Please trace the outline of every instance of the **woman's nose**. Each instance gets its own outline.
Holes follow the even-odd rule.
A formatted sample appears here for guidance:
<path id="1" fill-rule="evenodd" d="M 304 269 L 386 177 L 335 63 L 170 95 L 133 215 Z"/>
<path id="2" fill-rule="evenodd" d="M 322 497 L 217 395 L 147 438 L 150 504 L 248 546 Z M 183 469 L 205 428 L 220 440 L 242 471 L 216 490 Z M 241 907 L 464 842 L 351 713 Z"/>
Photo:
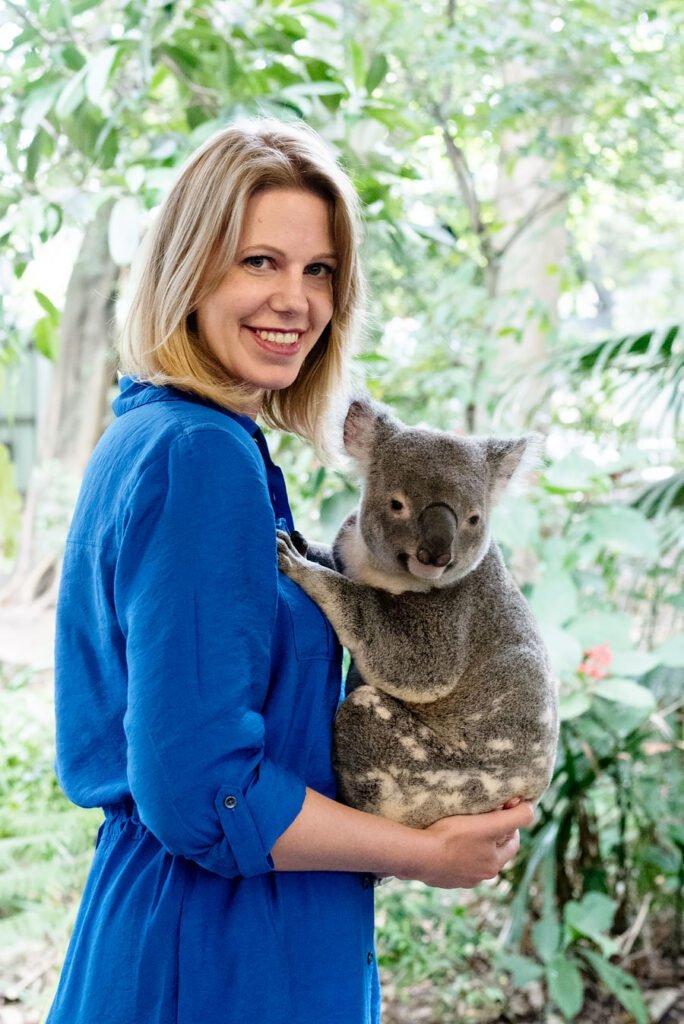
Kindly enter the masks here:
<path id="1" fill-rule="evenodd" d="M 284 313 L 302 313 L 308 310 L 308 301 L 305 293 L 303 280 L 301 276 L 292 274 L 280 279 L 272 294 L 270 303 L 274 311 Z"/>

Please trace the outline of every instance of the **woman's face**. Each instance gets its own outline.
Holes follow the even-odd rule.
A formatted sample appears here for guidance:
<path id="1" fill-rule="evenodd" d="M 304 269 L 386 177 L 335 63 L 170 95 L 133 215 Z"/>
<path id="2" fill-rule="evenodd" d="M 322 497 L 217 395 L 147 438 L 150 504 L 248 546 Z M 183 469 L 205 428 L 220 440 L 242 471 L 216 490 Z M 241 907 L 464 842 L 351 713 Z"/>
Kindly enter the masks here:
<path id="1" fill-rule="evenodd" d="M 336 263 L 330 227 L 330 208 L 325 200 L 307 191 L 275 188 L 255 193 L 248 202 L 235 260 L 214 292 L 197 309 L 198 330 L 211 351 L 235 380 L 245 382 L 264 390 L 282 389 L 294 383 L 305 359 L 331 319 L 333 310 L 333 274 Z"/>

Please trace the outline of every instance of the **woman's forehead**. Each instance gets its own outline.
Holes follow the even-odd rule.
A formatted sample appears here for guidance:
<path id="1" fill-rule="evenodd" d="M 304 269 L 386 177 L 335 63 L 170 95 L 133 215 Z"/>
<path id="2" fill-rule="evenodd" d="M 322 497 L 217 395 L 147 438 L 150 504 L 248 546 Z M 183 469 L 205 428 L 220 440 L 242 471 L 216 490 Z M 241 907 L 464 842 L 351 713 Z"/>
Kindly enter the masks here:
<path id="1" fill-rule="evenodd" d="M 330 205 L 326 200 L 311 192 L 303 190 L 273 188 L 256 192 L 248 199 L 240 237 L 240 248 L 267 245 L 286 253 L 293 249 L 302 249 L 317 257 L 334 256 L 334 245 L 331 228 Z"/>

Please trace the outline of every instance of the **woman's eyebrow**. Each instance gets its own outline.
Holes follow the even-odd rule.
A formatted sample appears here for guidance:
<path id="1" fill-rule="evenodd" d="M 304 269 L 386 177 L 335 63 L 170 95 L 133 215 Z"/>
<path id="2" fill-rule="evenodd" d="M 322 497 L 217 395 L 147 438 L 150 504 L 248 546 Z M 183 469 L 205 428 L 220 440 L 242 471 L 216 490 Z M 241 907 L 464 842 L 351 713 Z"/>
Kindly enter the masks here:
<path id="1" fill-rule="evenodd" d="M 281 257 L 286 258 L 287 254 L 283 251 L 267 243 L 264 244 L 254 243 L 245 247 L 241 252 L 243 254 L 249 250 L 268 251 L 276 254 Z M 337 254 L 333 252 L 328 252 L 313 256 L 308 262 L 315 262 L 324 259 L 337 259 Z"/>

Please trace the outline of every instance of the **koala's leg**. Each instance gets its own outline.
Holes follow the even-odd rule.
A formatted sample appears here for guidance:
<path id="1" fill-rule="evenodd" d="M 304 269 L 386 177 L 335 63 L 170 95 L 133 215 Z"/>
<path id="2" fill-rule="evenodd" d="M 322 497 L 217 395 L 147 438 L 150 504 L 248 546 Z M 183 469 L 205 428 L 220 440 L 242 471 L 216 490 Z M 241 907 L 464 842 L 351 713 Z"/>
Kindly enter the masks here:
<path id="1" fill-rule="evenodd" d="M 404 704 L 375 687 L 363 685 L 353 691 L 338 709 L 334 731 L 333 762 L 338 781 L 338 795 L 343 802 L 358 809 L 384 816 L 410 826 L 422 828 L 445 816 L 491 810 L 496 803 L 488 793 L 482 772 L 473 766 L 472 759 L 449 747 Z"/>

